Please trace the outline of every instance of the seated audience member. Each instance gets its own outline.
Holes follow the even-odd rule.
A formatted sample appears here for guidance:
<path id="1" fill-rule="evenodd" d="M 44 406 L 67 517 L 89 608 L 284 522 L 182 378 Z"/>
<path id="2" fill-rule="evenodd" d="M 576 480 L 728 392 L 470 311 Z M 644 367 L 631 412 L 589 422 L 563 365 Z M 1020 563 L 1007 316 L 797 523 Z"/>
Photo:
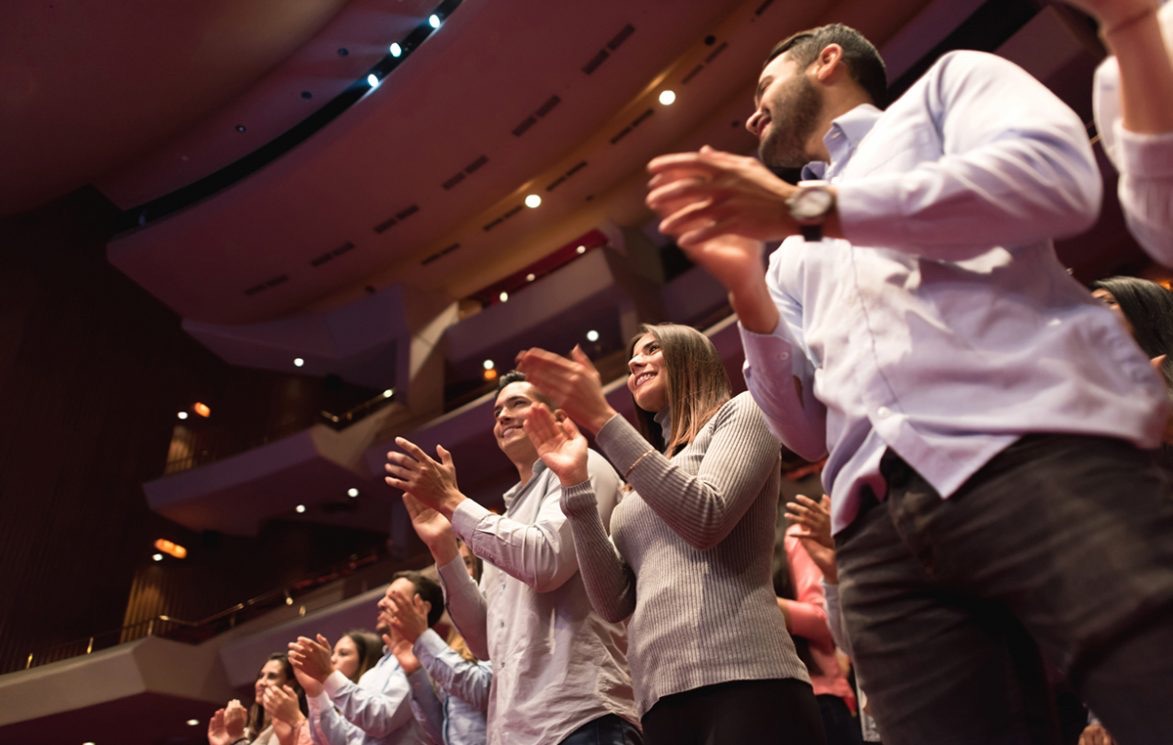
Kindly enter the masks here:
<path id="1" fill-rule="evenodd" d="M 238 699 L 230 700 L 225 708 L 217 710 L 209 721 L 208 734 L 209 745 L 233 745 L 244 742 L 260 745 L 278 745 L 272 721 L 262 703 L 269 689 L 288 687 L 297 704 L 301 714 L 305 712 L 305 700 L 287 656 L 282 653 L 273 653 L 258 672 L 254 687 L 254 703 L 247 711 Z"/>
<path id="2" fill-rule="evenodd" d="M 335 669 L 356 684 L 364 673 L 375 665 L 383 654 L 382 639 L 367 630 L 355 629 L 345 633 L 335 644 L 331 662 Z M 296 701 L 290 702 L 292 690 L 287 686 L 271 686 L 266 689 L 263 704 L 271 720 L 280 745 L 307 745 L 312 742 L 309 721 L 297 707 Z"/>
<path id="3" fill-rule="evenodd" d="M 378 604 L 379 614 L 376 631 L 383 639 L 385 652 L 375 665 L 361 676 L 356 684 L 334 667 L 329 641 L 319 633 L 316 639 L 300 637 L 289 645 L 289 656 L 297 679 L 305 690 L 309 704 L 310 734 L 315 745 L 404 745 L 424 742 L 411 710 L 411 694 L 406 675 L 391 649 L 396 641 L 386 618 L 387 599 L 394 592 L 414 593 L 414 586 L 409 579 L 397 578 L 389 586 Z"/>
<path id="4" fill-rule="evenodd" d="M 463 654 L 450 647 L 435 629 L 443 613 L 443 596 L 440 587 L 430 580 L 420 577 L 421 581 L 414 596 L 392 595 L 389 621 L 401 637 L 411 644 L 396 648 L 396 654 L 412 686 L 414 714 L 426 733 L 434 742 L 446 745 L 483 745 L 486 741 L 486 715 L 492 679 L 489 663 L 476 661 L 458 636 Z M 460 543 L 462 558 L 469 556 L 467 544 Z"/>
<path id="5" fill-rule="evenodd" d="M 807 666 L 829 745 L 859 745 L 861 738 L 860 724 L 855 716 L 856 700 L 844 669 L 840 664 L 837 649 L 828 623 L 823 587 L 823 574 L 804 548 L 798 534 L 803 530 L 797 525 L 792 525 L 775 545 L 773 570 L 774 591 L 787 628 L 793 638 L 800 657 Z"/>
<path id="6" fill-rule="evenodd" d="M 569 359 L 535 348 L 518 355 L 518 368 L 570 418 L 557 417 L 544 405 L 533 406 L 524 426 L 542 461 L 562 483 L 561 507 L 572 527 L 580 571 L 595 610 L 609 621 L 629 620 L 629 659 L 646 742 L 657 745 L 717 745 L 746 742 L 821 743 L 825 741 L 807 670 L 797 655 L 771 588 L 770 567 L 780 479 L 780 448 L 748 393 L 733 397 L 720 355 L 707 337 L 689 326 L 662 324 L 644 327 L 630 345 L 627 384 L 637 408 L 639 431 L 606 402 L 599 374 L 580 348 Z M 587 471 L 587 442 L 578 427 L 589 432 L 631 487 L 610 515 L 610 538 Z"/>
<path id="7" fill-rule="evenodd" d="M 1111 55 L 1096 71 L 1093 93 L 1094 116 L 1104 150 L 1119 172 L 1118 194 L 1129 228 L 1139 243 L 1157 260 L 1173 267 L 1173 108 L 1168 101 L 1173 82 L 1173 2 L 1162 6 L 1158 0 L 1067 0 L 1073 5 L 1095 16 L 1100 23 L 1100 34 Z"/>

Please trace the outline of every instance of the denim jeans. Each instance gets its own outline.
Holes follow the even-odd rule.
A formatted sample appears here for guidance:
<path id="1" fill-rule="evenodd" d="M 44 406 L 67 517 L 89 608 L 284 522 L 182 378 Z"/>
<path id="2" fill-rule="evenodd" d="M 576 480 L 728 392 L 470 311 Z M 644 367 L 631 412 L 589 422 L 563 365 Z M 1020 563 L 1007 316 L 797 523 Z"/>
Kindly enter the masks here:
<path id="1" fill-rule="evenodd" d="M 633 724 L 613 714 L 609 714 L 594 720 L 578 728 L 562 741 L 560 745 L 642 745 L 643 741 L 640 732 Z"/>

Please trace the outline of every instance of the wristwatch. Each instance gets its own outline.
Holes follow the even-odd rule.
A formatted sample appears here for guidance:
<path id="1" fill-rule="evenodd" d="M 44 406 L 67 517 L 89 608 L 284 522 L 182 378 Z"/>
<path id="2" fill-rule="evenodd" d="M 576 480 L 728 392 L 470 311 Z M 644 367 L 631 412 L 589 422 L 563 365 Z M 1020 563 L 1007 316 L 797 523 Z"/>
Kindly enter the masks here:
<path id="1" fill-rule="evenodd" d="M 803 238 L 810 243 L 822 240 L 822 228 L 827 216 L 836 204 L 834 194 L 830 189 L 829 181 L 799 181 L 798 189 L 786 202 L 790 215 L 799 226 Z"/>

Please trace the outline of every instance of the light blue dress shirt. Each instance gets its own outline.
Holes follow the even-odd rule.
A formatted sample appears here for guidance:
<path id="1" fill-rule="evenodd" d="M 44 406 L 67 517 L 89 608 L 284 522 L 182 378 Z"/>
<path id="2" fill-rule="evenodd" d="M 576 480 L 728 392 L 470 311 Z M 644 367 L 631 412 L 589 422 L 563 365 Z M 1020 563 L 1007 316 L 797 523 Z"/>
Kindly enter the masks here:
<path id="1" fill-rule="evenodd" d="M 889 446 L 947 498 L 991 458 L 1026 432 L 1057 432 L 1116 437 L 1146 448 L 1157 446 L 1167 413 L 1162 382 L 1117 319 L 1068 274 L 1055 255 L 1050 238 L 1082 232 L 1096 221 L 1102 183 L 1081 120 L 1048 89 L 1014 64 L 990 54 L 964 51 L 946 54 L 886 112 L 864 104 L 837 118 L 824 138 L 832 162 L 808 167 L 808 177 L 821 176 L 836 184 L 843 238 L 810 243 L 790 237 L 771 255 L 766 280 L 782 319 L 772 334 L 742 332 L 748 385 L 774 431 L 790 449 L 811 460 L 829 454 L 823 478 L 832 499 L 832 529 L 839 532 L 855 518 L 865 486 L 882 497 L 886 491 L 878 463 Z"/>
<path id="2" fill-rule="evenodd" d="M 430 739 L 444 745 L 486 745 L 486 718 L 492 682 L 491 666 L 487 661 L 468 661 L 455 651 L 433 629 L 428 629 L 415 641 L 413 650 L 421 665 L 420 669 L 408 676 L 413 698 L 412 706 L 417 719 Z"/>
<path id="3" fill-rule="evenodd" d="M 361 676 L 357 685 L 336 670 L 326 679 L 323 693 L 308 699 L 311 740 L 317 745 L 421 745 L 424 741 L 411 709 L 411 692 L 407 677 L 392 653 L 388 652 L 373 667 Z"/>

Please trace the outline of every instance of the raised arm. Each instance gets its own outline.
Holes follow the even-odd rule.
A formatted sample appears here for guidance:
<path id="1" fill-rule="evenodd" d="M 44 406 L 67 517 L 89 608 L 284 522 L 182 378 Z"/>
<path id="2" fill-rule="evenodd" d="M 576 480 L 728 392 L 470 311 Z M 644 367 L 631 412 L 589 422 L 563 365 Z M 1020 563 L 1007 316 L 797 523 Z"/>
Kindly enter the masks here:
<path id="1" fill-rule="evenodd" d="M 487 712 L 492 680 L 491 668 L 488 663 L 479 661 L 473 662 L 465 659 L 448 645 L 435 631 L 428 629 L 417 639 L 414 647 L 416 655 L 433 682 L 450 696 L 455 696 L 482 712 Z"/>
<path id="2" fill-rule="evenodd" d="M 593 607 L 605 620 L 616 622 L 627 619 L 635 610 L 635 576 L 621 558 L 607 534 L 589 471 L 589 452 L 585 438 L 570 419 L 557 421 L 546 406 L 537 403 L 526 417 L 525 430 L 542 460 L 559 478 L 562 488 L 560 504 L 573 532 L 575 552 L 581 576 Z"/>
<path id="3" fill-rule="evenodd" d="M 691 545 L 702 550 L 715 546 L 729 534 L 760 495 L 762 487 L 778 468 L 779 442 L 770 434 L 760 411 L 748 395 L 735 398 L 718 411 L 711 441 L 702 456 L 698 471 L 693 475 L 652 448 L 624 418 L 615 416 L 598 433 L 597 442 L 612 461 L 627 473 L 628 480 L 644 500 L 669 527 Z"/>

